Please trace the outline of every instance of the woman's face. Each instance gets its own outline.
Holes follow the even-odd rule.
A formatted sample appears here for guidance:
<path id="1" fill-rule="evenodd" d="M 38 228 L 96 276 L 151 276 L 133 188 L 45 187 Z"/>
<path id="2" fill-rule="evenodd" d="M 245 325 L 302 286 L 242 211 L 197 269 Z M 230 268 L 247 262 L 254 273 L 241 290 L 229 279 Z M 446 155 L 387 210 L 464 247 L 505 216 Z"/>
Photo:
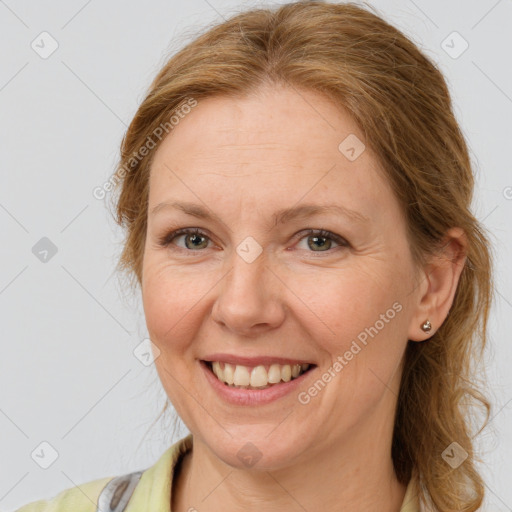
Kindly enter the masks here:
<path id="1" fill-rule="evenodd" d="M 414 268 L 406 237 L 406 225 L 398 204 L 369 149 L 361 146 L 362 135 L 349 115 L 315 93 L 275 87 L 244 98 L 215 97 L 200 101 L 175 127 L 156 152 L 151 171 L 147 233 L 143 264 L 143 301 L 149 336 L 160 352 L 155 362 L 161 381 L 173 405 L 192 433 L 225 463 L 239 467 L 277 468 L 305 461 L 341 442 L 355 450 L 369 450 L 383 436 L 390 442 L 405 346 L 418 328 L 415 316 L 419 290 L 414 285 Z M 220 381 L 206 362 L 213 362 L 222 369 L 221 379 L 245 387 L 234 387 Z M 168 235 L 184 227 L 200 233 Z"/>

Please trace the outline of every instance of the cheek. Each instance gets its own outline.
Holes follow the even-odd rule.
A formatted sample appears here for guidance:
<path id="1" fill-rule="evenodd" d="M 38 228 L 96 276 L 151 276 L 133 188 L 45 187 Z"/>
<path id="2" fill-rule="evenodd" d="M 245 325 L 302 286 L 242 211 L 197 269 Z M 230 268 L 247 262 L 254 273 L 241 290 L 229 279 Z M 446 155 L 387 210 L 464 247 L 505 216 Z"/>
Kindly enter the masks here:
<path id="1" fill-rule="evenodd" d="M 338 362 L 332 373 L 336 375 L 324 398 L 338 404 L 338 411 L 344 411 L 349 403 L 353 409 L 354 417 L 372 409 L 386 392 L 392 387 L 391 383 L 403 354 L 406 344 L 405 328 L 406 324 L 405 312 L 397 286 L 390 281 L 387 287 L 382 287 L 382 280 L 376 281 L 368 275 L 365 279 L 361 274 L 353 274 L 338 282 L 337 290 L 331 290 L 332 301 L 326 302 L 321 318 L 335 334 L 323 339 L 316 338 L 330 357 L 331 368 Z M 339 419 L 338 414 L 333 415 Z"/>
<path id="2" fill-rule="evenodd" d="M 315 336 L 315 341 L 330 355 L 331 364 L 339 363 L 335 372 L 339 377 L 329 393 L 333 393 L 332 400 L 343 404 L 352 397 L 358 396 L 360 405 L 373 403 L 385 389 L 383 382 L 390 382 L 403 354 L 407 340 L 406 335 L 407 319 L 400 289 L 403 285 L 400 280 L 382 277 L 396 275 L 389 272 L 373 273 L 352 269 L 351 272 L 340 276 L 322 289 L 327 290 L 323 300 L 323 307 L 316 305 L 322 325 L 328 325 L 327 336 Z M 321 295 L 316 291 L 316 299 L 319 303 Z"/>
<path id="3" fill-rule="evenodd" d="M 157 265 L 152 266 L 148 264 L 145 270 L 142 288 L 142 297 L 145 317 L 148 330 L 151 339 L 162 351 L 177 351 L 186 343 L 191 331 L 197 329 L 199 321 L 198 314 L 200 306 L 199 299 L 205 295 L 205 285 L 187 276 L 183 276 L 177 271 Z"/>
<path id="4" fill-rule="evenodd" d="M 340 341 L 354 338 L 362 331 L 379 320 L 381 314 L 385 314 L 399 298 L 398 290 L 391 280 L 385 282 L 373 273 L 366 272 L 361 269 L 352 268 L 334 276 L 326 277 L 316 281 L 315 285 L 309 287 L 309 291 L 301 293 L 303 300 L 318 315 L 318 320 L 328 327 L 329 337 Z"/>

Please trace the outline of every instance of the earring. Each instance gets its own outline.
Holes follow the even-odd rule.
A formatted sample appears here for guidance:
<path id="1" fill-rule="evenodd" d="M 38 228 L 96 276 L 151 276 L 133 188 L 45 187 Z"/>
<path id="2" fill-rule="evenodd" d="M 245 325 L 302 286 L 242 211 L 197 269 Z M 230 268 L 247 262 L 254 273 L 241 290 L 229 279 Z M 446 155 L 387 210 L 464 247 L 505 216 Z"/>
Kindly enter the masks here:
<path id="1" fill-rule="evenodd" d="M 432 326 L 429 320 L 428 319 L 422 324 L 421 329 L 425 332 L 430 332 Z"/>

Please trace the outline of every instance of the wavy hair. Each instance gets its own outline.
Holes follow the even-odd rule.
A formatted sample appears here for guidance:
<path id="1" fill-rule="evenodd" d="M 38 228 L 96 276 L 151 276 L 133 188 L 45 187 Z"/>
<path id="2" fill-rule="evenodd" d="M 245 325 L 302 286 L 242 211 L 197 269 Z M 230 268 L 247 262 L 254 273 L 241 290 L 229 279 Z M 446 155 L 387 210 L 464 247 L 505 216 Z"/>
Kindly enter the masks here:
<path id="1" fill-rule="evenodd" d="M 487 325 L 493 294 L 491 247 L 485 230 L 471 212 L 474 178 L 467 145 L 454 115 L 449 91 L 440 70 L 411 40 L 372 9 L 353 3 L 336 4 L 320 1 L 296 2 L 270 9 L 260 8 L 238 13 L 222 23 L 209 26 L 167 61 L 155 78 L 122 139 L 113 195 L 116 222 L 127 231 L 117 269 L 131 276 L 132 284 L 141 285 L 143 253 L 146 234 L 150 166 L 160 139 L 148 150 L 148 142 L 183 102 L 191 98 L 197 101 L 217 95 L 244 96 L 267 84 L 318 92 L 349 111 L 365 135 L 365 142 L 378 156 L 407 222 L 407 235 L 415 263 L 422 266 L 441 246 L 447 229 L 461 226 L 467 237 L 467 257 L 447 319 L 426 343 L 409 342 L 405 352 L 392 443 L 392 457 L 397 478 L 406 485 L 414 476 L 422 504 L 438 512 L 478 510 L 483 502 L 485 484 L 475 465 L 478 460 L 473 440 L 489 422 L 491 404 L 483 393 L 485 369 L 477 366 L 487 342 Z M 455 441 L 468 453 L 464 463 L 453 469 L 441 455 Z M 470 421 L 475 410 L 486 412 L 482 427 L 475 433 Z"/>

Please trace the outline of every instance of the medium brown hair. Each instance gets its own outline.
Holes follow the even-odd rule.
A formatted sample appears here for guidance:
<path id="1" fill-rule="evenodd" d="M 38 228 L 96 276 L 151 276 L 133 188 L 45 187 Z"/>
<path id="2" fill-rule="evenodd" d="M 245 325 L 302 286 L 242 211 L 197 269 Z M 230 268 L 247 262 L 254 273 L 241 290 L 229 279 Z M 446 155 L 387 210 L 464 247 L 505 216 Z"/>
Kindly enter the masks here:
<path id="1" fill-rule="evenodd" d="M 477 363 L 486 346 L 487 322 L 493 296 L 491 251 L 486 232 L 470 211 L 474 181 L 467 145 L 453 113 L 450 95 L 441 71 L 406 36 L 373 11 L 352 3 L 340 4 L 312 1 L 291 3 L 272 9 L 257 9 L 235 15 L 223 23 L 210 27 L 170 58 L 157 75 L 131 123 L 122 142 L 116 182 L 119 194 L 115 197 L 116 221 L 126 229 L 126 238 L 118 268 L 134 278 L 132 284 L 141 284 L 143 253 L 146 239 L 149 177 L 152 159 L 160 141 L 142 158 L 133 158 L 161 126 L 165 125 L 176 107 L 191 97 L 196 101 L 217 95 L 244 96 L 264 85 L 280 85 L 318 92 L 349 111 L 365 135 L 365 144 L 377 154 L 407 220 L 407 235 L 415 263 L 421 266 L 442 246 L 444 233 L 451 227 L 460 226 L 467 236 L 467 257 L 448 317 L 426 343 L 409 342 L 405 354 L 391 452 L 398 480 L 405 484 L 417 474 L 422 502 L 439 512 L 478 510 L 484 498 L 484 482 L 477 469 L 473 439 L 489 422 L 490 404 L 482 392 L 484 379 L 477 384 Z M 458 468 L 452 468 L 441 455 L 455 441 L 469 454 Z M 487 414 L 478 432 L 472 432 L 470 418 L 474 407 Z"/>

